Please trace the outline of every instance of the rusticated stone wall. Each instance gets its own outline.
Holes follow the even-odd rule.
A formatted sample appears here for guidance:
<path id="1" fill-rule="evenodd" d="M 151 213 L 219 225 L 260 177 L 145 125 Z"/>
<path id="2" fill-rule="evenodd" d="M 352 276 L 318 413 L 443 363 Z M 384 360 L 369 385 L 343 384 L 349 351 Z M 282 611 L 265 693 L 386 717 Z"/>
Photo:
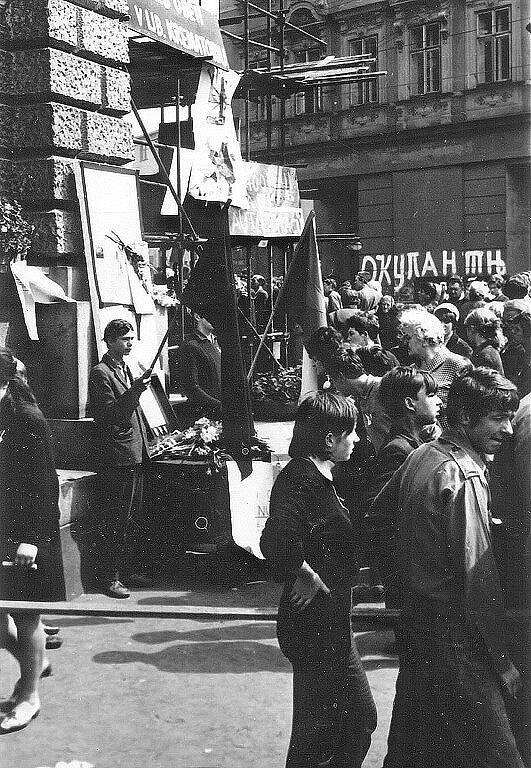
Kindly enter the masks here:
<path id="1" fill-rule="evenodd" d="M 125 67 L 129 59 L 126 27 L 119 21 L 127 16 L 128 0 L 7 0 L 0 22 L 0 190 L 9 193 L 22 203 L 29 219 L 36 226 L 29 262 L 52 267 L 53 273 L 62 266 L 83 268 L 83 245 L 72 163 L 78 159 L 121 165 L 133 159 L 133 144 L 130 124 L 121 118 L 130 111 L 130 82 Z"/>

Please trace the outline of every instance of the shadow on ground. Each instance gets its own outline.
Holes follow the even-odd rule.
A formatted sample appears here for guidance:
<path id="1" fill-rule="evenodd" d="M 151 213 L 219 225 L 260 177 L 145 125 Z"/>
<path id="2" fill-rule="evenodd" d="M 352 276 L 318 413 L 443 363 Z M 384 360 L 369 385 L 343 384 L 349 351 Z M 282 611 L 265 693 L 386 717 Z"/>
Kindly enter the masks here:
<path id="1" fill-rule="evenodd" d="M 215 641 L 213 642 L 179 643 L 155 653 L 143 653 L 139 651 L 126 651 L 118 650 L 102 652 L 92 657 L 95 662 L 101 664 L 121 664 L 142 663 L 154 666 L 161 672 L 184 674 L 242 674 L 260 672 L 289 672 L 292 666 L 282 655 L 278 647 L 251 641 Z"/>
<path id="2" fill-rule="evenodd" d="M 153 645 L 175 641 L 213 642 L 227 640 L 253 640 L 276 639 L 276 626 L 274 622 L 267 623 L 261 622 L 252 624 L 238 625 L 230 624 L 220 627 L 179 632 L 170 630 L 132 634 L 132 640 L 149 645 Z"/>

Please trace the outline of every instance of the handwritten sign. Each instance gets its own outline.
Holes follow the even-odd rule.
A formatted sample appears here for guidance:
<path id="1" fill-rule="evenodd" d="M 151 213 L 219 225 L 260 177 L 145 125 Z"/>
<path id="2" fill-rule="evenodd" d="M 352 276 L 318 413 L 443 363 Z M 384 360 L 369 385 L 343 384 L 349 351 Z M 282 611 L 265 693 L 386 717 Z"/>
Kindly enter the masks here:
<path id="1" fill-rule="evenodd" d="M 267 165 L 254 162 L 243 162 L 239 168 L 235 183 L 233 201 L 238 201 L 238 207 L 232 206 L 229 210 L 229 226 L 231 235 L 242 235 L 268 237 L 301 236 L 304 224 L 304 215 L 300 205 L 300 197 L 295 169 L 274 165 Z"/>
<path id="2" fill-rule="evenodd" d="M 444 277 L 455 273 L 469 275 L 474 275 L 484 273 L 494 273 L 505 274 L 507 270 L 505 260 L 501 249 L 467 250 L 444 249 L 440 251 L 427 251 L 423 252 L 415 251 L 399 254 L 367 254 L 362 258 L 361 269 L 370 273 L 372 278 L 379 281 L 383 285 L 394 286 L 399 289 L 406 281 L 412 280 L 418 277 Z"/>
<path id="3" fill-rule="evenodd" d="M 210 57 L 213 64 L 227 70 L 229 66 L 218 22 L 215 16 L 207 12 L 200 6 L 186 0 L 129 0 L 129 19 L 126 23 L 128 27 L 141 34 L 196 57 Z"/>

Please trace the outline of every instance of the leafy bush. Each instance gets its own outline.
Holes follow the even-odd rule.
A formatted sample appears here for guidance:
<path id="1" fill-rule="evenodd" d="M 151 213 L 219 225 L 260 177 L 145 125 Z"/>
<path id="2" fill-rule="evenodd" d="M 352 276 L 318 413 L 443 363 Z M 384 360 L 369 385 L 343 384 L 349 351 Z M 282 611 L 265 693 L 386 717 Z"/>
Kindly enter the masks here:
<path id="1" fill-rule="evenodd" d="M 285 403 L 297 402 L 299 397 L 301 386 L 301 366 L 297 366 L 260 375 L 254 380 L 251 390 L 252 397 L 254 401 L 258 401 L 271 400 L 276 402 Z"/>
<path id="2" fill-rule="evenodd" d="M 0 263 L 5 264 L 15 260 L 25 259 L 31 246 L 31 238 L 34 227 L 28 223 L 22 214 L 22 207 L 18 202 L 3 195 L 0 195 Z"/>

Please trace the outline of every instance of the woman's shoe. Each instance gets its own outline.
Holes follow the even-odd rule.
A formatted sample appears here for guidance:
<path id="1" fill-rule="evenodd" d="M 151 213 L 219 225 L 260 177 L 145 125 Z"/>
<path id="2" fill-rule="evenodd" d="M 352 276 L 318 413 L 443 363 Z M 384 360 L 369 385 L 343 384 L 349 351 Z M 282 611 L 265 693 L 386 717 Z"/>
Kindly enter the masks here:
<path id="1" fill-rule="evenodd" d="M 56 635 L 60 632 L 60 628 L 61 627 L 57 626 L 48 625 L 43 622 L 43 629 L 46 635 L 49 636 Z"/>
<path id="2" fill-rule="evenodd" d="M 39 715 L 40 709 L 40 705 L 33 705 L 28 702 L 21 702 L 7 714 L 5 718 L 0 723 L 0 735 L 2 735 L 18 731 L 24 728 Z"/>
<path id="3" fill-rule="evenodd" d="M 45 646 L 46 650 L 57 649 L 61 647 L 63 643 L 63 639 L 58 635 L 51 636 L 47 636 L 46 639 Z"/>
<path id="4" fill-rule="evenodd" d="M 15 685 L 12 693 L 10 697 L 0 703 L 0 713 L 7 713 L 11 712 L 18 702 L 20 679 Z M 51 663 L 47 663 L 41 673 L 41 678 L 46 678 L 52 676 L 53 672 Z"/>

